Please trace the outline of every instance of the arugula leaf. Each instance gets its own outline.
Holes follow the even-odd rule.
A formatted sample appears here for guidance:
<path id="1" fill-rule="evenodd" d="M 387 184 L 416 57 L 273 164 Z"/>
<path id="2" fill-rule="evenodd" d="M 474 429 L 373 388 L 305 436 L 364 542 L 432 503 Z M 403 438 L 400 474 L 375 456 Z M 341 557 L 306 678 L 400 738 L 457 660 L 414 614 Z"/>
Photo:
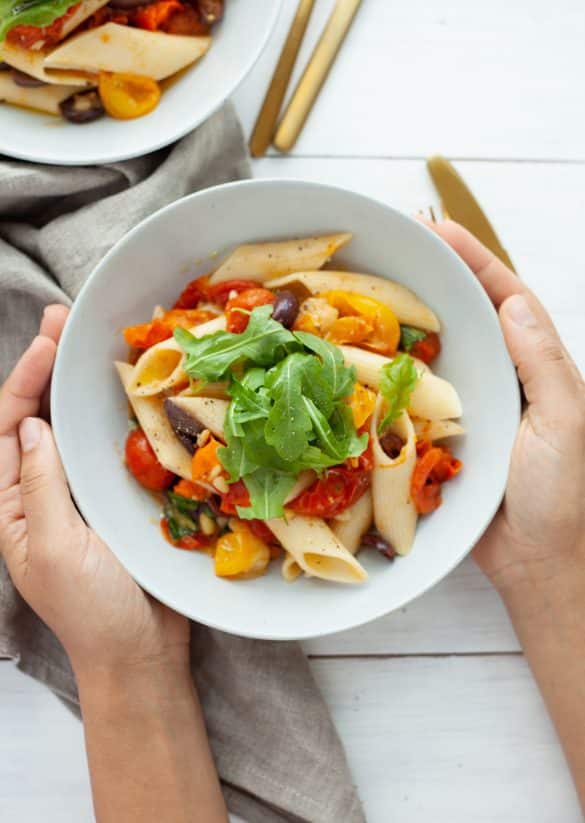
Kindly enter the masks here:
<path id="1" fill-rule="evenodd" d="M 425 339 L 428 334 L 424 331 L 408 325 L 404 325 L 400 324 L 400 342 L 399 347 L 405 351 L 410 352 L 414 344 Z"/>
<path id="2" fill-rule="evenodd" d="M 322 377 L 329 383 L 334 400 L 338 400 L 348 396 L 352 393 L 356 379 L 355 368 L 346 366 L 341 352 L 337 346 L 306 332 L 296 332 L 295 336 L 297 340 L 320 357 L 323 367 Z"/>
<path id="3" fill-rule="evenodd" d="M 41 28 L 49 25 L 62 16 L 72 6 L 76 4 L 79 0 L 0 0 L 0 42 L 3 41 L 8 31 L 19 25 L 28 25 Z"/>
<path id="4" fill-rule="evenodd" d="M 301 390 L 308 356 L 296 352 L 289 355 L 266 374 L 266 386 L 271 392 L 274 402 L 267 419 L 264 432 L 267 443 L 273 446 L 282 458 L 289 461 L 294 461 L 299 458 L 308 444 L 308 434 L 312 428 L 311 419 L 304 404 Z"/>
<path id="5" fill-rule="evenodd" d="M 284 501 L 294 486 L 296 479 L 294 475 L 263 469 L 259 469 L 246 477 L 244 481 L 250 495 L 250 507 L 237 507 L 238 516 L 244 519 L 260 519 L 265 520 L 284 516 Z"/>
<path id="6" fill-rule="evenodd" d="M 239 361 L 248 361 L 258 366 L 270 366 L 285 353 L 285 345 L 295 344 L 295 336 L 281 324 L 270 317 L 273 309 L 272 304 L 253 308 L 246 330 L 239 334 L 223 331 L 197 338 L 185 329 L 175 328 L 174 338 L 187 355 L 185 370 L 190 377 L 201 378 L 213 381 L 221 380 L 232 366 Z"/>
<path id="7" fill-rule="evenodd" d="M 265 369 L 252 368 L 241 381 L 233 376 L 228 391 L 234 402 L 231 405 L 233 420 L 236 426 L 253 420 L 267 418 L 270 411 L 271 403 L 267 392 L 259 392 L 254 389 L 263 388 L 265 374 Z M 253 378 L 247 377 L 253 372 Z"/>
<path id="8" fill-rule="evenodd" d="M 408 354 L 400 353 L 393 360 L 382 367 L 381 371 L 380 390 L 387 403 L 387 412 L 382 422 L 379 426 L 379 431 L 383 431 L 390 424 L 399 417 L 403 410 L 407 408 L 412 393 L 419 378 L 413 359 Z"/>

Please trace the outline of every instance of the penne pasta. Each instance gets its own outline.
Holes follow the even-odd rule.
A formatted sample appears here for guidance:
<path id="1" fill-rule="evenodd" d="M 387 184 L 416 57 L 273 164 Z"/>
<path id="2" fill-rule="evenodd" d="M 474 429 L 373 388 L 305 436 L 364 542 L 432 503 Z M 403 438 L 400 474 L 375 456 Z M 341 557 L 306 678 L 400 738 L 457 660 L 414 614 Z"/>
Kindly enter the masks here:
<path id="1" fill-rule="evenodd" d="M 138 397 L 129 391 L 133 369 L 131 365 L 117 361 L 115 365 L 121 381 L 137 419 L 159 461 L 163 467 L 187 480 L 191 480 L 191 456 L 181 444 L 175 435 L 164 411 L 162 398 L 154 397 Z"/>
<path id="2" fill-rule="evenodd" d="M 275 242 L 248 244 L 237 247 L 210 277 L 210 284 L 214 285 L 224 281 L 241 278 L 262 282 L 274 277 L 289 274 L 295 271 L 309 269 L 320 269 L 336 251 L 348 243 L 352 236 L 349 232 L 340 234 Z"/>
<path id="3" fill-rule="evenodd" d="M 298 578 L 302 574 L 302 570 L 294 558 L 289 552 L 285 552 L 284 558 L 282 562 L 281 572 L 284 579 L 288 582 L 292 582 Z"/>
<path id="4" fill-rule="evenodd" d="M 134 367 L 132 378 L 129 385 L 129 391 L 136 396 L 151 396 L 188 382 L 188 378 L 184 371 L 183 366 L 185 355 L 174 338 L 169 338 L 147 349 L 140 357 Z M 225 316 L 221 315 L 206 322 L 194 327 L 189 330 L 194 337 L 201 337 L 225 329 Z"/>
<path id="5" fill-rule="evenodd" d="M 457 436 L 465 434 L 465 429 L 458 423 L 452 420 L 445 419 L 443 420 L 427 420 L 416 418 L 411 418 L 417 438 L 420 438 L 433 441 L 443 439 L 448 437 Z"/>
<path id="6" fill-rule="evenodd" d="M 372 489 L 375 525 L 382 536 L 401 556 L 409 553 L 413 543 L 418 515 L 410 491 L 411 480 L 416 462 L 416 440 L 413 426 L 408 415 L 405 411 L 389 428 L 405 442 L 399 457 L 391 459 L 381 447 L 378 435 L 378 425 L 383 414 L 384 400 L 380 395 L 377 402 L 371 425 L 370 434 L 373 448 L 374 466 L 372 473 Z"/>
<path id="7" fill-rule="evenodd" d="M 367 572 L 341 542 L 321 518 L 298 515 L 288 511 L 285 519 L 281 518 L 267 521 L 267 525 L 303 571 L 313 576 L 334 582 L 345 583 L 363 583 L 367 578 Z"/>
<path id="8" fill-rule="evenodd" d="M 10 72 L 0 72 L 0 103 L 5 102 L 22 107 L 54 115 L 60 114 L 59 104 L 77 91 L 81 91 L 84 86 L 64 86 L 60 85 L 31 87 L 19 86 L 13 81 Z"/>
<path id="9" fill-rule="evenodd" d="M 85 87 L 97 85 L 97 76 L 93 77 L 87 73 L 77 71 L 57 70 L 46 72 L 44 64 L 48 52 L 41 50 L 25 49 L 5 39 L 1 49 L 1 56 L 2 60 L 21 72 L 49 84 L 66 86 Z M 75 89 L 70 89 L 69 94 L 75 93 Z"/>
<path id="10" fill-rule="evenodd" d="M 211 37 L 181 36 L 131 27 L 110 22 L 72 37 L 49 53 L 44 62 L 45 69 L 68 69 L 96 73 L 103 71 L 133 74 L 160 80 L 174 74 L 202 57 L 211 45 Z"/>
<path id="11" fill-rule="evenodd" d="M 336 271 L 312 271 L 299 269 L 285 277 L 267 280 L 267 288 L 283 288 L 296 283 L 301 284 L 313 295 L 333 290 L 340 290 L 352 292 L 375 299 L 385 304 L 393 311 L 400 323 L 412 325 L 425 330 L 439 332 L 440 326 L 438 318 L 413 292 L 400 284 L 382 277 L 366 274 Z"/>
<path id="12" fill-rule="evenodd" d="M 438 420 L 461 417 L 462 412 L 461 402 L 454 387 L 447 381 L 432 373 L 427 366 L 421 373 L 410 399 L 408 411 L 413 416 L 430 420 Z M 346 364 L 355 366 L 359 382 L 374 390 L 379 390 L 382 367 L 392 361 L 381 355 L 351 346 L 340 346 Z"/>
<path id="13" fill-rule="evenodd" d="M 371 525 L 373 517 L 373 497 L 371 489 L 368 489 L 360 498 L 343 512 L 344 517 L 332 520 L 330 526 L 336 536 L 351 554 L 355 555 L 360 547 L 362 538 Z"/>

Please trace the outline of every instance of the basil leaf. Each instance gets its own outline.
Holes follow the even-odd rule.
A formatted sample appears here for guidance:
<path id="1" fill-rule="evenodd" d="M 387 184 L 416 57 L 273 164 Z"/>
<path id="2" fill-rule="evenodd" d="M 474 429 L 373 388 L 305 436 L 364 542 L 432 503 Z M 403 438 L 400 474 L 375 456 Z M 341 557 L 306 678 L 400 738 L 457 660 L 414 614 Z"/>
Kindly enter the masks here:
<path id="1" fill-rule="evenodd" d="M 407 408 L 412 393 L 419 378 L 413 359 L 408 354 L 400 353 L 390 362 L 383 366 L 381 370 L 380 391 L 386 401 L 387 407 L 386 415 L 379 427 L 379 432 L 383 430 L 399 417 L 403 410 Z"/>
<path id="2" fill-rule="evenodd" d="M 414 344 L 425 339 L 428 334 L 424 331 L 411 326 L 401 324 L 400 329 L 400 342 L 399 347 L 406 352 L 410 352 Z"/>

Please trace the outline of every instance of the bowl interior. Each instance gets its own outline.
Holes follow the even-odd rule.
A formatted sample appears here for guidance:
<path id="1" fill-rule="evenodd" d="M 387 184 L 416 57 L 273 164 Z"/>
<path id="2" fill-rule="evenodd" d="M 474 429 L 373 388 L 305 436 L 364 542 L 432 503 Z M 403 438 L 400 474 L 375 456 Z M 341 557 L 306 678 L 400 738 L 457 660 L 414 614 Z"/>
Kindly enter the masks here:
<path id="1" fill-rule="evenodd" d="M 84 516 L 146 590 L 194 620 L 237 634 L 278 639 L 309 637 L 353 627 L 398 608 L 437 582 L 463 558 L 484 530 L 500 503 L 519 416 L 519 398 L 515 373 L 504 344 L 495 311 L 476 279 L 450 249 L 421 224 L 379 203 L 341 189 L 290 181 L 254 181 L 223 186 L 194 195 L 163 209 L 136 228 L 109 253 L 90 278 L 74 306 L 61 343 L 53 383 L 53 418 L 57 440 L 74 496 Z M 127 427 L 126 401 L 111 362 L 127 353 L 119 330 L 150 316 L 154 304 L 170 304 L 188 279 L 217 265 L 216 253 L 223 254 L 239 243 L 345 230 L 354 232 L 354 240 L 336 259 L 342 266 L 393 278 L 411 288 L 436 311 L 442 323 L 443 350 L 434 370 L 454 383 L 462 400 L 467 435 L 453 443 L 455 453 L 466 463 L 461 475 L 445 487 L 443 506 L 430 517 L 420 519 L 412 554 L 391 564 L 371 551 L 360 556 L 371 577 L 364 586 L 344 587 L 306 578 L 287 585 L 276 562 L 267 576 L 252 581 L 232 582 L 216 578 L 208 555 L 176 550 L 164 543 L 157 525 L 160 507 L 127 473 L 121 459 Z"/>
<path id="2" fill-rule="evenodd" d="M 283 0 L 230 0 L 224 20 L 214 28 L 212 46 L 204 58 L 172 83 L 163 94 L 159 106 L 147 116 L 129 121 L 118 121 L 107 117 L 83 126 L 71 124 L 59 118 L 6 105 L 0 105 L 0 153 L 36 162 L 75 165 L 106 163 L 143 155 L 174 141 L 203 122 L 231 95 L 259 57 L 275 24 Z"/>

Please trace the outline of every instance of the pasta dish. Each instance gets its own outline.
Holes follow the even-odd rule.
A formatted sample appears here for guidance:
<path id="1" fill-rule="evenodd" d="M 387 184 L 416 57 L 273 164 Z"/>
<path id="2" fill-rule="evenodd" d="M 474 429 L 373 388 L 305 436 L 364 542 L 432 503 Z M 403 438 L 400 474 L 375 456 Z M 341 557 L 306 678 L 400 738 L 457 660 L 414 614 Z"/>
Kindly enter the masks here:
<path id="1" fill-rule="evenodd" d="M 210 47 L 212 26 L 223 17 L 224 0 L 0 0 L 0 100 L 14 105 L 61 116 L 70 122 L 80 124 L 91 122 L 106 114 L 117 119 L 132 119 L 149 113 L 158 105 L 162 88 L 161 84 L 202 57 Z"/>
<path id="2" fill-rule="evenodd" d="M 272 560 L 280 563 L 285 580 L 292 581 L 302 574 L 340 583 L 360 583 L 368 579 L 358 552 L 375 550 L 391 560 L 411 550 L 419 517 L 431 514 L 442 504 L 442 485 L 457 475 L 462 466 L 443 441 L 462 433 L 460 401 L 454 386 L 432 372 L 430 365 L 440 353 L 440 323 L 434 312 L 406 287 L 380 276 L 332 269 L 330 258 L 352 238 L 343 234 L 239 246 L 215 271 L 189 282 L 171 310 L 157 306 L 150 321 L 123 330 L 130 349 L 129 362 L 115 363 L 131 408 L 130 428 L 125 447 L 125 463 L 137 482 L 162 497 L 161 533 L 175 548 L 211 554 L 218 577 L 249 578 L 264 574 Z"/>

